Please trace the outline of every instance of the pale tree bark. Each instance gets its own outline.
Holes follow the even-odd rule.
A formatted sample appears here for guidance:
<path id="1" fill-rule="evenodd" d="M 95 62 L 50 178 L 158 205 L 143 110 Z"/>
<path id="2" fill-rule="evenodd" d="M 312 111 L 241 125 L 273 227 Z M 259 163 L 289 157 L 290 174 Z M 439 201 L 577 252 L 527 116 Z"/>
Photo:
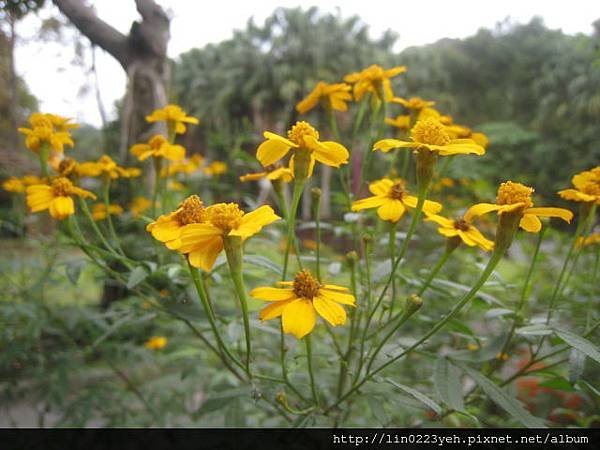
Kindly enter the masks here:
<path id="1" fill-rule="evenodd" d="M 7 14 L 9 25 L 9 35 L 7 36 L 8 52 L 8 73 L 9 83 L 8 90 L 9 102 L 10 126 L 9 145 L 14 149 L 18 149 L 19 139 L 19 135 L 17 131 L 19 116 L 19 97 L 18 84 L 14 59 L 16 36 L 15 26 L 16 20 L 11 13 Z"/>
<path id="2" fill-rule="evenodd" d="M 152 0 L 135 0 L 136 8 L 143 20 L 133 22 L 128 35 L 123 34 L 99 18 L 93 9 L 82 0 L 53 0 L 54 3 L 65 16 L 95 45 L 103 49 L 115 58 L 127 73 L 127 88 L 123 106 L 120 156 L 123 161 L 127 158 L 127 149 L 133 144 L 147 139 L 151 133 L 156 132 L 156 126 L 147 123 L 144 118 L 155 109 L 165 106 L 167 102 L 167 90 L 170 74 L 167 56 L 167 45 L 170 37 L 169 28 L 170 19 L 161 7 Z"/>

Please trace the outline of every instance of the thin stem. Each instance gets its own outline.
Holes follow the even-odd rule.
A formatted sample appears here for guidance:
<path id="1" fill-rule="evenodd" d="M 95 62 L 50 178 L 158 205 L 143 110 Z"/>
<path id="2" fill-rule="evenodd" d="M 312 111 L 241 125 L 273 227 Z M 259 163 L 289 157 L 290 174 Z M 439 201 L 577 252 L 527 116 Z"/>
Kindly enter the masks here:
<path id="1" fill-rule="evenodd" d="M 436 264 L 430 273 L 428 277 L 417 293 L 418 296 L 422 296 L 429 287 L 443 266 L 444 266 L 455 247 L 454 248 L 450 247 L 446 247 L 445 251 L 438 260 Z"/>
<path id="2" fill-rule="evenodd" d="M 317 407 L 319 406 L 319 398 L 316 386 L 313 369 L 312 358 L 311 336 L 309 334 L 304 337 L 306 346 L 307 358 L 307 365 L 310 382 L 313 399 L 314 402 Z"/>
<path id="3" fill-rule="evenodd" d="M 287 239 L 282 276 L 282 280 L 286 279 L 288 267 L 290 247 L 296 241 L 295 228 L 295 221 L 299 204 L 302 194 L 304 185 L 304 181 L 295 180 L 292 203 L 287 223 L 288 227 Z M 298 263 L 301 269 L 302 267 L 300 257 L 298 253 Z"/>
<path id="4" fill-rule="evenodd" d="M 42 175 L 45 179 L 49 177 L 48 164 L 49 151 L 48 144 L 44 142 L 44 143 L 41 144 L 41 148 L 39 150 L 38 157 L 39 155 L 40 166 Z"/>
<path id="5" fill-rule="evenodd" d="M 96 221 L 93 218 L 90 210 L 85 199 L 79 197 L 80 204 L 82 209 L 92 228 L 97 237 L 102 243 L 106 248 L 108 250 L 118 256 L 118 254 L 115 250 L 109 243 L 106 239 L 97 225 Z"/>
<path id="6" fill-rule="evenodd" d="M 368 374 L 377 356 L 385 344 L 397 331 L 409 318 L 413 314 L 407 314 L 406 312 L 401 315 L 400 319 L 397 324 L 393 328 L 380 342 L 372 354 L 366 367 L 366 373 Z"/>
<path id="7" fill-rule="evenodd" d="M 155 218 L 156 216 L 158 199 L 160 188 L 160 177 L 162 165 L 162 157 L 153 157 L 154 171 L 155 173 L 152 200 L 152 207 L 151 209 L 152 213 L 152 217 Z"/>
<path id="8" fill-rule="evenodd" d="M 343 358 L 340 358 L 340 366 L 337 391 L 337 396 L 340 397 L 345 386 L 346 378 L 350 364 L 352 355 L 353 345 L 355 333 L 358 327 L 358 323 L 360 316 L 357 312 L 356 307 L 350 311 L 350 331 L 348 339 L 346 351 Z M 350 262 L 351 290 L 356 299 L 357 293 L 356 266 L 355 260 Z"/>
<path id="9" fill-rule="evenodd" d="M 280 320 L 280 361 L 282 376 L 284 382 L 301 400 L 306 401 L 306 397 L 299 392 L 289 379 L 289 377 L 285 360 L 287 352 L 285 342 L 285 336 L 282 323 Z"/>
<path id="10" fill-rule="evenodd" d="M 372 288 L 371 265 L 371 241 L 369 240 L 365 242 L 365 254 L 366 282 L 367 296 L 366 294 L 367 302 L 366 308 L 367 318 L 360 340 L 360 348 L 359 353 L 358 366 L 354 377 L 354 381 L 357 380 L 363 367 L 365 355 L 365 345 L 367 333 L 370 324 L 380 302 L 378 301 L 372 309 L 372 294 L 373 288 Z"/>
<path id="11" fill-rule="evenodd" d="M 316 271 L 317 279 L 321 282 L 321 237 L 320 214 L 320 193 L 318 196 L 314 196 L 313 198 L 314 218 L 316 226 Z"/>
<path id="12" fill-rule="evenodd" d="M 105 208 L 106 218 L 108 225 L 110 235 L 116 246 L 116 249 L 120 254 L 125 255 L 122 249 L 117 235 L 114 226 L 110 212 L 110 188 L 111 180 L 109 176 L 105 176 L 103 182 L 103 201 Z"/>
<path id="13" fill-rule="evenodd" d="M 395 261 L 396 245 L 396 240 L 397 222 L 391 222 L 389 229 L 389 241 L 390 261 L 390 265 L 393 266 Z M 388 318 L 391 319 L 393 314 L 394 305 L 396 297 L 396 282 L 395 277 L 392 280 L 392 297 L 390 301 L 389 310 L 389 314 Z"/>

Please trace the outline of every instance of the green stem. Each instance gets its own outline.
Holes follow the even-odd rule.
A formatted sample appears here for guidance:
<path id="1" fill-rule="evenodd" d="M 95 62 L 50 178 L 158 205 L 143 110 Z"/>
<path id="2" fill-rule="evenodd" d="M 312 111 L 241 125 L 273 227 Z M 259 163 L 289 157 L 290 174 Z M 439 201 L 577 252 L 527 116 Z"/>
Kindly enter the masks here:
<path id="1" fill-rule="evenodd" d="M 319 398 L 318 393 L 316 387 L 315 379 L 313 370 L 312 357 L 311 337 L 309 333 L 304 338 L 306 346 L 307 358 L 307 365 L 310 382 L 313 399 L 314 402 L 317 407 L 319 406 Z"/>
<path id="2" fill-rule="evenodd" d="M 364 364 L 365 352 L 365 343 L 368 329 L 374 315 L 381 301 L 377 302 L 373 308 L 371 308 L 372 304 L 372 293 L 371 260 L 371 240 L 365 240 L 365 251 L 366 285 L 367 292 L 366 294 L 367 302 L 366 309 L 367 317 L 360 340 L 360 350 L 357 369 L 354 377 L 354 381 L 357 381 Z"/>
<path id="3" fill-rule="evenodd" d="M 286 385 L 302 400 L 306 402 L 306 398 L 302 395 L 290 381 L 285 360 L 287 352 L 285 342 L 285 336 L 282 323 L 280 320 L 280 366 L 281 364 L 282 377 Z"/>
<path id="4" fill-rule="evenodd" d="M 114 226 L 111 215 L 109 210 L 110 206 L 110 188 L 111 180 L 109 176 L 105 176 L 103 182 L 103 202 L 105 207 L 106 213 L 106 218 L 108 225 L 110 235 L 115 244 L 117 250 L 120 254 L 125 255 L 122 249 L 116 232 Z"/>
<path id="5" fill-rule="evenodd" d="M 421 287 L 417 294 L 418 296 L 422 296 L 429 287 L 441 269 L 445 264 L 453 251 L 457 247 L 446 247 L 445 251 L 441 256 L 432 270 L 424 284 Z"/>
<path id="6" fill-rule="evenodd" d="M 287 234 L 287 239 L 282 276 L 282 280 L 286 279 L 288 267 L 290 247 L 296 242 L 295 225 L 296 216 L 304 185 L 304 181 L 300 181 L 296 180 L 294 184 L 294 188 L 291 208 L 287 222 L 288 227 Z M 297 256 L 300 269 L 302 269 L 299 253 Z"/>
<path id="7" fill-rule="evenodd" d="M 338 381 L 337 394 L 338 398 L 341 395 L 345 386 L 346 378 L 350 364 L 353 351 L 353 345 L 355 333 L 358 327 L 358 321 L 360 317 L 357 313 L 356 307 L 353 307 L 350 313 L 350 332 L 348 338 L 347 346 L 344 358 L 340 358 L 340 365 Z M 350 260 L 351 291 L 356 299 L 357 294 L 356 260 Z"/>
<path id="8" fill-rule="evenodd" d="M 389 239 L 390 261 L 390 265 L 393 266 L 395 261 L 396 245 L 396 238 L 397 222 L 391 222 L 389 229 Z M 391 319 L 393 314 L 394 304 L 396 297 L 396 282 L 395 277 L 392 280 L 392 296 L 389 307 L 389 319 Z"/>
<path id="9" fill-rule="evenodd" d="M 320 201 L 321 197 L 319 190 L 319 195 L 313 195 L 313 210 L 314 218 L 316 226 L 316 271 L 317 279 L 321 282 L 321 238 L 320 215 Z"/>
<path id="10" fill-rule="evenodd" d="M 115 250 L 109 243 L 104 236 L 98 226 L 96 222 L 93 218 L 90 210 L 85 199 L 79 197 L 80 204 L 82 209 L 92 228 L 97 237 L 100 241 L 106 248 L 107 250 L 116 255 L 119 255 Z"/>
<path id="11" fill-rule="evenodd" d="M 40 166 L 42 175 L 45 179 L 49 177 L 48 165 L 49 149 L 48 144 L 44 142 L 44 143 L 41 144 L 41 148 L 39 150 L 38 157 L 39 155 Z"/>
<path id="12" fill-rule="evenodd" d="M 151 209 L 153 218 L 156 218 L 157 206 L 161 182 L 160 180 L 160 176 L 162 165 L 162 157 L 154 157 L 153 159 L 155 176 L 154 181 L 152 200 L 152 207 Z"/>

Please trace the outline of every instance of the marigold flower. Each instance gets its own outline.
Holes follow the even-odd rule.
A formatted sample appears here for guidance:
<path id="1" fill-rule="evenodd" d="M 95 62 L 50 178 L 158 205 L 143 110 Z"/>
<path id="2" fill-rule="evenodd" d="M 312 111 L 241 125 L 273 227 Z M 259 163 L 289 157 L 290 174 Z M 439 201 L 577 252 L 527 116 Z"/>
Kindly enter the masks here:
<path id="1" fill-rule="evenodd" d="M 580 236 L 577 240 L 577 246 L 580 247 L 591 245 L 599 244 L 600 242 L 600 233 L 593 233 L 586 237 Z"/>
<path id="2" fill-rule="evenodd" d="M 92 218 L 97 221 L 106 219 L 107 215 L 118 215 L 123 213 L 123 209 L 120 205 L 116 204 L 110 204 L 108 209 L 108 213 L 106 207 L 104 203 L 97 203 L 92 206 Z"/>
<path id="3" fill-rule="evenodd" d="M 181 173 L 189 175 L 199 170 L 202 166 L 204 161 L 202 157 L 200 156 L 202 162 L 197 162 L 197 159 L 189 158 L 181 161 L 177 161 L 172 163 L 167 166 L 162 168 L 160 175 L 163 178 Z"/>
<path id="4" fill-rule="evenodd" d="M 187 188 L 183 184 L 175 180 L 169 180 L 167 187 L 167 189 L 172 191 L 176 191 L 180 192 L 185 190 Z"/>
<path id="5" fill-rule="evenodd" d="M 406 108 L 406 109 L 418 111 L 432 106 L 436 103 L 433 101 L 428 101 L 424 100 L 420 97 L 413 97 L 406 99 L 398 97 L 391 98 L 391 102 L 400 104 Z"/>
<path id="6" fill-rule="evenodd" d="M 158 134 L 153 136 L 149 139 L 148 143 L 136 144 L 131 147 L 130 152 L 134 155 L 141 161 L 143 161 L 150 157 L 158 158 L 162 158 L 173 161 L 182 161 L 185 157 L 185 148 L 180 145 L 171 144 L 164 136 Z"/>
<path id="7" fill-rule="evenodd" d="M 267 140 L 260 144 L 257 150 L 257 158 L 264 167 L 271 165 L 285 157 L 291 148 L 295 151 L 290 161 L 290 168 L 294 173 L 294 162 L 298 152 L 307 152 L 308 161 L 307 176 L 311 176 L 316 161 L 336 168 L 348 162 L 349 154 L 348 150 L 341 144 L 331 141 L 319 142 L 319 132 L 312 127 L 308 122 L 303 121 L 299 121 L 289 130 L 287 139 L 271 132 L 264 132 L 264 136 Z"/>
<path id="8" fill-rule="evenodd" d="M 400 179 L 392 180 L 388 178 L 384 178 L 369 184 L 369 190 L 374 196 L 352 202 L 352 211 L 357 211 L 365 209 L 376 208 L 378 216 L 383 220 L 394 223 L 399 221 L 408 208 L 416 208 L 418 200 L 417 197 L 412 196 L 406 191 L 404 180 Z M 434 215 L 443 209 L 441 204 L 433 201 L 425 200 L 423 211 Z"/>
<path id="9" fill-rule="evenodd" d="M 43 184 L 44 180 L 43 179 L 33 175 L 26 175 L 21 178 L 15 177 L 10 177 L 3 181 L 2 185 L 3 189 L 9 192 L 18 193 L 25 192 L 27 186 L 39 184 Z"/>
<path id="10" fill-rule="evenodd" d="M 385 117 L 385 123 L 389 125 L 393 126 L 401 130 L 407 130 L 411 127 L 410 126 L 411 119 L 409 115 L 399 115 L 394 119 Z"/>
<path id="11" fill-rule="evenodd" d="M 304 114 L 315 107 L 320 103 L 330 109 L 344 112 L 348 110 L 347 102 L 352 100 L 352 95 L 350 94 L 351 86 L 345 83 L 329 84 L 323 81 L 319 81 L 311 93 L 296 105 L 296 109 L 299 114 Z"/>
<path id="12" fill-rule="evenodd" d="M 572 183 L 575 188 L 567 189 L 559 191 L 558 194 L 565 199 L 577 202 L 582 202 L 600 204 L 600 166 L 598 166 L 593 169 L 579 173 L 572 178 Z"/>
<path id="13" fill-rule="evenodd" d="M 177 249 L 181 244 L 180 236 L 182 228 L 186 225 L 204 222 L 207 218 L 206 210 L 201 199 L 196 195 L 192 195 L 185 199 L 176 210 L 166 215 L 162 215 L 154 222 L 147 225 L 146 230 L 151 233 L 154 238 L 163 243 L 170 249 Z"/>
<path id="14" fill-rule="evenodd" d="M 395 148 L 424 148 L 437 153 L 442 156 L 449 156 L 457 154 L 473 154 L 482 155 L 485 153 L 485 149 L 470 139 L 452 139 L 441 122 L 432 118 L 419 120 L 411 130 L 411 136 L 412 142 L 393 139 L 384 139 L 375 143 L 373 150 L 380 150 L 384 152 L 388 152 Z"/>
<path id="15" fill-rule="evenodd" d="M 223 249 L 226 236 L 239 236 L 243 241 L 259 232 L 263 227 L 279 219 L 270 206 L 264 205 L 249 213 L 242 211 L 236 203 L 219 203 L 206 208 L 206 221 L 202 223 L 193 223 L 186 225 L 181 229 L 179 241 L 171 244 L 168 248 L 176 249 L 182 253 L 187 254 L 190 264 L 207 272 L 211 270 L 218 255 Z M 174 236 L 173 225 L 168 229 Z"/>
<path id="16" fill-rule="evenodd" d="M 87 176 L 91 177 L 104 176 L 114 179 L 121 177 L 126 178 L 136 177 L 142 174 L 140 168 L 125 168 L 118 166 L 116 162 L 108 155 L 102 155 L 97 162 L 88 162 L 80 163 L 78 169 L 80 176 Z"/>
<path id="17" fill-rule="evenodd" d="M 53 179 L 50 185 L 44 184 L 28 186 L 27 191 L 27 204 L 33 213 L 48 209 L 51 216 L 58 220 L 62 220 L 75 212 L 73 199 L 71 197 L 74 195 L 85 198 L 90 198 L 95 200 L 96 196 L 92 193 L 75 186 L 68 178 L 62 177 Z"/>
<path id="18" fill-rule="evenodd" d="M 394 96 L 391 86 L 391 78 L 406 71 L 406 66 L 399 66 L 386 70 L 378 65 L 371 65 L 371 66 L 359 72 L 350 73 L 343 78 L 345 82 L 353 84 L 353 91 L 355 100 L 360 101 L 366 92 L 370 92 L 380 100 L 387 102 L 391 101 Z"/>
<path id="19" fill-rule="evenodd" d="M 55 131 L 51 125 L 49 126 L 43 125 L 45 126 L 34 126 L 30 129 L 24 127 L 18 128 L 18 131 L 26 136 L 25 146 L 36 153 L 38 153 L 43 145 L 48 145 L 54 152 L 63 153 L 65 145 L 70 147 L 74 147 L 74 143 L 69 133 L 61 131 Z"/>
<path id="20" fill-rule="evenodd" d="M 160 350 L 167 346 L 168 340 L 166 337 L 162 336 L 153 336 L 144 343 L 144 347 L 151 350 Z"/>
<path id="21" fill-rule="evenodd" d="M 59 115 L 46 113 L 45 115 L 50 121 L 55 128 L 60 132 L 67 132 L 71 129 L 79 128 L 81 126 L 73 121 L 72 123 L 73 118 L 67 118 Z"/>
<path id="22" fill-rule="evenodd" d="M 188 116 L 179 105 L 169 104 L 163 108 L 155 110 L 152 114 L 146 117 L 146 121 L 152 123 L 159 121 L 166 121 L 168 128 L 176 134 L 181 134 L 185 133 L 186 129 L 185 123 L 194 124 L 199 124 L 199 120 L 196 117 Z"/>
<path id="23" fill-rule="evenodd" d="M 266 167 L 265 171 L 243 175 L 239 177 L 241 182 L 256 181 L 265 178 L 272 181 L 279 180 L 285 183 L 288 183 L 293 180 L 293 173 L 291 169 L 284 167 L 277 167 L 273 165 Z"/>
<path id="24" fill-rule="evenodd" d="M 573 217 L 573 213 L 567 209 L 551 207 L 542 207 L 534 208 L 531 196 L 535 189 L 519 183 L 508 181 L 501 184 L 497 193 L 496 203 L 483 203 L 477 204 L 469 208 L 465 214 L 464 219 L 470 222 L 475 217 L 480 216 L 495 211 L 500 215 L 508 213 L 516 214 L 520 217 L 519 226 L 526 231 L 535 233 L 540 232 L 542 225 L 538 217 L 555 217 L 570 222 Z"/>
<path id="25" fill-rule="evenodd" d="M 455 124 L 452 117 L 448 115 L 443 115 L 435 109 L 429 107 L 425 107 L 419 112 L 418 120 L 423 120 L 427 118 L 437 119 L 444 125 L 447 132 L 452 139 L 460 139 L 467 138 L 472 140 L 477 144 L 484 148 L 488 148 L 489 140 L 486 135 L 480 132 L 475 132 L 468 127 L 467 126 Z"/>
<path id="26" fill-rule="evenodd" d="M 437 223 L 439 226 L 437 231 L 442 235 L 449 239 L 457 237 L 470 247 L 477 246 L 486 251 L 491 251 L 494 247 L 494 242 L 485 238 L 481 232 L 469 221 L 463 217 L 455 219 L 450 219 L 434 214 L 426 214 L 426 218 L 425 220 Z"/>
<path id="27" fill-rule="evenodd" d="M 256 299 L 273 302 L 260 311 L 259 316 L 261 320 L 269 320 L 281 316 L 284 333 L 293 334 L 296 338 L 301 339 L 312 331 L 316 323 L 317 313 L 332 326 L 344 325 L 346 321 L 346 312 L 341 305 L 355 306 L 355 297 L 349 293 L 347 288 L 329 284 L 322 284 L 306 269 L 297 273 L 293 281 L 286 281 L 277 283 L 284 288 L 259 287 L 252 290 L 249 295 Z"/>
<path id="28" fill-rule="evenodd" d="M 222 174 L 226 172 L 227 170 L 227 165 L 225 162 L 217 161 L 213 161 L 213 162 L 209 164 L 209 165 L 202 168 L 203 173 L 210 176 L 217 176 Z"/>
<path id="29" fill-rule="evenodd" d="M 130 204 L 129 208 L 133 216 L 134 217 L 138 217 L 152 206 L 152 201 L 142 196 L 139 196 L 134 198 Z"/>

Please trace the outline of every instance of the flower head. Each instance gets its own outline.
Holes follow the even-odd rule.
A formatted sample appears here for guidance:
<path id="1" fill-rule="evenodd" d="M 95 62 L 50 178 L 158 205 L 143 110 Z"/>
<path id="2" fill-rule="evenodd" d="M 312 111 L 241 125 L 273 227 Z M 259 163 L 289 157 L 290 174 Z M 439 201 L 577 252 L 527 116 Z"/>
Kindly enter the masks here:
<path id="1" fill-rule="evenodd" d="M 80 163 L 78 169 L 80 176 L 87 176 L 91 177 L 104 176 L 112 179 L 116 179 L 120 177 L 125 178 L 137 177 L 142 174 L 140 168 L 124 168 L 120 166 L 108 155 L 102 155 L 97 162 L 88 162 Z"/>
<path id="2" fill-rule="evenodd" d="M 419 97 L 413 97 L 406 99 L 398 97 L 394 97 L 391 101 L 395 103 L 399 103 L 407 109 L 412 110 L 419 111 L 425 108 L 432 107 L 435 103 L 434 101 L 426 101 Z"/>
<path id="3" fill-rule="evenodd" d="M 557 193 L 565 199 L 577 202 L 594 203 L 600 205 L 600 165 L 590 170 L 581 172 L 572 178 L 572 183 L 574 188 L 562 190 Z"/>
<path id="4" fill-rule="evenodd" d="M 2 186 L 4 190 L 8 192 L 19 193 L 25 192 L 27 186 L 39 184 L 43 184 L 44 180 L 34 175 L 26 175 L 21 178 L 14 177 L 10 177 L 2 182 Z"/>
<path id="5" fill-rule="evenodd" d="M 585 237 L 582 236 L 578 238 L 577 242 L 577 246 L 580 247 L 591 245 L 593 245 L 600 244 L 600 233 L 593 233 Z"/>
<path id="6" fill-rule="evenodd" d="M 254 289 L 249 293 L 255 299 L 273 302 L 261 310 L 259 315 L 261 320 L 269 320 L 281 316 L 284 333 L 293 334 L 296 338 L 301 339 L 312 331 L 316 323 L 317 313 L 332 326 L 343 325 L 346 321 L 346 313 L 342 305 L 355 306 L 355 299 L 346 288 L 334 285 L 323 284 L 316 279 L 309 271 L 305 269 L 297 273 L 293 281 L 286 281 L 278 283 L 283 288 L 259 287 Z"/>
<path id="7" fill-rule="evenodd" d="M 299 114 L 304 114 L 315 107 L 320 103 L 326 108 L 339 111 L 346 111 L 348 107 L 346 102 L 351 101 L 353 96 L 350 94 L 351 86 L 344 83 L 334 84 L 330 84 L 320 81 L 309 95 L 296 105 L 296 109 Z"/>
<path id="8" fill-rule="evenodd" d="M 176 210 L 166 215 L 162 215 L 154 222 L 147 225 L 146 230 L 151 233 L 154 238 L 163 243 L 170 249 L 177 249 L 181 244 L 180 236 L 182 228 L 186 225 L 206 222 L 207 216 L 206 210 L 201 199 L 196 195 L 192 195 L 182 202 Z"/>
<path id="9" fill-rule="evenodd" d="M 142 196 L 139 196 L 134 198 L 129 206 L 129 208 L 133 216 L 134 217 L 138 217 L 142 214 L 152 206 L 152 201 Z"/>
<path id="10" fill-rule="evenodd" d="M 151 123 L 159 121 L 165 121 L 169 129 L 172 130 L 176 134 L 181 134 L 185 133 L 186 129 L 185 123 L 193 124 L 197 124 L 200 122 L 197 118 L 189 116 L 184 112 L 180 106 L 172 104 L 169 104 L 163 108 L 155 110 L 152 114 L 146 117 L 146 121 Z"/>
<path id="11" fill-rule="evenodd" d="M 188 255 L 189 262 L 193 266 L 207 271 L 211 270 L 218 255 L 224 249 L 224 239 L 230 236 L 239 236 L 244 240 L 259 232 L 263 227 L 279 219 L 270 206 L 264 205 L 249 213 L 245 213 L 236 203 L 219 203 L 206 208 L 205 222 L 199 223 L 193 223 L 183 226 L 180 233 L 180 240 L 177 244 L 169 247 Z"/>
<path id="12" fill-rule="evenodd" d="M 168 339 L 166 337 L 162 336 L 153 336 L 144 343 L 144 347 L 151 350 L 160 350 L 164 348 L 167 344 L 168 343 Z"/>
<path id="13" fill-rule="evenodd" d="M 410 124 L 411 120 L 410 115 L 399 115 L 394 119 L 385 117 L 385 123 L 389 125 L 393 126 L 401 130 L 407 130 L 410 128 Z"/>
<path id="14" fill-rule="evenodd" d="M 468 220 L 463 217 L 451 219 L 434 214 L 426 214 L 426 220 L 434 222 L 439 225 L 438 232 L 449 239 L 455 238 L 457 237 L 468 246 L 478 246 L 486 251 L 490 251 L 494 248 L 494 243 L 483 236 L 479 230 Z"/>
<path id="15" fill-rule="evenodd" d="M 519 226 L 526 231 L 535 233 L 540 232 L 542 225 L 538 217 L 555 217 L 570 222 L 573 217 L 572 211 L 561 208 L 548 207 L 534 208 L 531 196 L 535 189 L 519 183 L 508 181 L 501 184 L 497 192 L 496 203 L 483 203 L 477 204 L 469 208 L 465 214 L 465 220 L 470 221 L 475 217 L 480 216 L 495 211 L 500 215 L 505 214 L 513 214 L 520 217 Z"/>
<path id="16" fill-rule="evenodd" d="M 27 204 L 33 213 L 48 209 L 51 216 L 58 220 L 62 220 L 75 212 L 72 196 L 76 195 L 80 197 L 94 199 L 97 197 L 92 193 L 75 186 L 68 178 L 63 177 L 59 177 L 52 180 L 50 185 L 46 184 L 32 185 L 27 188 Z"/>
<path id="17" fill-rule="evenodd" d="M 26 136 L 25 144 L 27 148 L 39 154 L 40 149 L 45 146 L 57 153 L 63 154 L 65 145 L 73 148 L 74 144 L 68 129 L 77 126 L 76 124 L 68 124 L 69 120 L 56 115 L 37 113 L 32 113 L 29 118 L 29 122 L 32 128 L 18 128 L 18 131 Z"/>
<path id="18" fill-rule="evenodd" d="M 239 177 L 241 182 L 256 181 L 262 179 L 267 179 L 271 181 L 279 180 L 285 183 L 289 183 L 293 178 L 293 173 L 291 169 L 284 167 L 280 167 L 273 165 L 265 167 L 265 171 L 254 173 L 244 175 Z"/>
<path id="19" fill-rule="evenodd" d="M 141 162 L 150 157 L 167 159 L 173 161 L 182 161 L 185 157 L 185 149 L 183 146 L 179 145 L 170 144 L 166 138 L 161 135 L 154 135 L 149 139 L 148 143 L 142 144 L 134 144 L 130 150 Z"/>
<path id="20" fill-rule="evenodd" d="M 319 142 L 319 132 L 307 122 L 303 121 L 299 121 L 289 130 L 287 139 L 270 132 L 265 132 L 264 136 L 267 140 L 260 145 L 257 150 L 257 158 L 264 167 L 271 165 L 285 157 L 292 148 L 295 151 L 290 162 L 290 167 L 294 172 L 294 164 L 298 165 L 299 161 L 295 161 L 297 154 L 302 160 L 307 159 L 307 176 L 311 175 L 316 161 L 333 167 L 337 167 L 348 162 L 349 154 L 348 150 L 341 144 L 331 141 Z"/>
<path id="21" fill-rule="evenodd" d="M 393 139 L 384 139 L 375 143 L 373 150 L 379 150 L 387 152 L 395 148 L 414 148 L 418 150 L 424 148 L 437 153 L 442 156 L 449 156 L 457 154 L 472 154 L 483 155 L 486 150 L 471 139 L 453 139 L 447 131 L 445 126 L 438 120 L 434 118 L 426 118 L 417 122 L 411 131 L 411 136 L 412 142 L 404 141 Z"/>
<path id="22" fill-rule="evenodd" d="M 404 180 L 400 179 L 392 180 L 388 178 L 384 178 L 369 184 L 369 191 L 374 195 L 370 197 L 356 201 L 352 203 L 352 211 L 357 211 L 365 209 L 376 208 L 378 216 L 383 220 L 394 223 L 399 221 L 406 211 L 408 209 L 416 208 L 418 200 L 416 197 L 410 195 L 406 190 Z M 426 200 L 424 204 L 423 209 L 426 213 L 435 214 L 442 210 L 442 205 L 436 202 Z"/>
<path id="23" fill-rule="evenodd" d="M 406 66 L 399 66 L 386 70 L 378 65 L 371 65 L 371 66 L 359 72 L 349 74 L 344 77 L 345 82 L 353 84 L 353 91 L 355 100 L 360 101 L 366 92 L 370 92 L 378 99 L 387 102 L 391 101 L 394 96 L 392 91 L 390 79 L 406 71 Z"/>
<path id="24" fill-rule="evenodd" d="M 221 175 L 227 171 L 227 165 L 225 162 L 219 161 L 213 161 L 213 162 L 206 166 L 202 168 L 203 173 L 209 176 L 217 176 Z"/>
<path id="25" fill-rule="evenodd" d="M 116 204 L 110 204 L 108 208 L 108 213 L 105 203 L 97 203 L 92 206 L 92 218 L 97 221 L 107 219 L 108 214 L 113 215 L 118 215 L 123 213 L 123 209 L 120 205 Z"/>

